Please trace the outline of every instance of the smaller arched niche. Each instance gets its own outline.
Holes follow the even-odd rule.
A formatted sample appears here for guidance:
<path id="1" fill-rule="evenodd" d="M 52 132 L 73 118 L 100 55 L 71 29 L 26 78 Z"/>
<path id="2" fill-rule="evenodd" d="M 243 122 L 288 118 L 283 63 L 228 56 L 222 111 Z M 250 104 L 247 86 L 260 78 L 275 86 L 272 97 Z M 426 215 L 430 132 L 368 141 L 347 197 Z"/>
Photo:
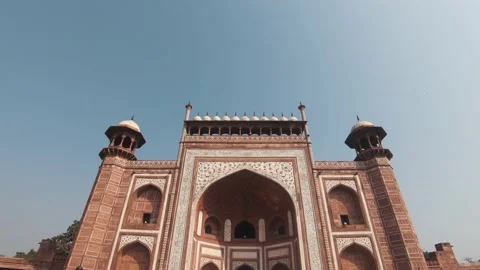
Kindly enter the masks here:
<path id="1" fill-rule="evenodd" d="M 115 267 L 116 270 L 133 269 L 144 270 L 148 270 L 150 267 L 150 252 L 146 247 L 139 243 L 135 242 L 126 246 L 120 251 L 118 255 L 117 260 Z"/>
<path id="2" fill-rule="evenodd" d="M 235 228 L 235 233 L 234 235 L 235 239 L 255 239 L 256 237 L 256 230 L 254 225 L 245 220 L 238 223 Z"/>
<path id="3" fill-rule="evenodd" d="M 286 264 L 280 263 L 278 263 L 274 265 L 271 269 L 272 270 L 289 270 L 288 266 L 284 265 Z"/>
<path id="4" fill-rule="evenodd" d="M 210 216 L 205 220 L 203 228 L 203 235 L 217 237 L 221 235 L 221 224 L 217 218 L 213 216 Z"/>
<path id="5" fill-rule="evenodd" d="M 348 247 L 343 250 L 340 255 L 340 259 L 341 269 L 364 270 L 377 270 L 376 264 L 374 258 L 369 250 L 364 247 L 354 243 Z"/>
<path id="6" fill-rule="evenodd" d="M 138 227 L 147 226 L 154 226 L 158 223 L 161 205 L 162 195 L 160 189 L 152 185 L 145 185 L 147 186 L 140 187 L 135 193 L 131 204 L 129 208 L 128 215 L 127 224 Z"/>
<path id="7" fill-rule="evenodd" d="M 203 270 L 219 270 L 219 268 L 213 263 L 209 263 L 205 265 L 200 269 Z"/>
<path id="8" fill-rule="evenodd" d="M 244 264 L 236 268 L 236 270 L 255 270 L 254 268 L 246 264 Z"/>
<path id="9" fill-rule="evenodd" d="M 270 222 L 268 228 L 268 234 L 269 238 L 277 238 L 287 236 L 287 225 L 283 219 L 278 216 L 275 216 Z"/>
<path id="10" fill-rule="evenodd" d="M 338 185 L 331 190 L 328 194 L 328 200 L 331 213 L 333 226 L 339 228 L 343 228 L 349 226 L 358 226 L 362 227 L 365 226 L 365 221 L 360 203 L 357 195 L 355 191 L 350 188 L 343 185 Z"/>

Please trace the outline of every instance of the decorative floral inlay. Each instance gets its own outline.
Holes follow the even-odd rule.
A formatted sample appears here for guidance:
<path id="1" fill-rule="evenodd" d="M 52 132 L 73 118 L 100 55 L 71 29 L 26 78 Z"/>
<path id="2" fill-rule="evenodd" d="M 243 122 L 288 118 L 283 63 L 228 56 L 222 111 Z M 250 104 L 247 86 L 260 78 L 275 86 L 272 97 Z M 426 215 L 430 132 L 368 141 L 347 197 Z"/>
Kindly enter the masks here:
<path id="1" fill-rule="evenodd" d="M 282 259 L 278 259 L 269 261 L 268 264 L 268 269 L 270 270 L 276 265 L 279 263 L 286 265 L 288 268 L 292 268 L 291 267 L 290 259 L 288 258 L 284 258 Z"/>
<path id="2" fill-rule="evenodd" d="M 360 237 L 356 238 L 338 238 L 336 239 L 338 251 L 339 254 L 346 248 L 351 245 L 355 243 L 363 246 L 367 248 L 373 255 L 373 251 L 371 241 L 369 237 Z"/>
<path id="3" fill-rule="evenodd" d="M 187 227 L 188 219 L 188 210 L 192 203 L 192 198 L 190 194 L 192 193 L 193 172 L 195 167 L 195 159 L 199 157 L 239 157 L 258 158 L 275 157 L 280 158 L 291 157 L 296 159 L 298 171 L 299 183 L 302 201 L 300 202 L 294 199 L 295 209 L 303 209 L 306 230 L 306 234 L 300 234 L 300 242 L 305 239 L 308 247 L 303 250 L 309 254 L 311 269 L 323 269 L 322 259 L 320 256 L 319 238 L 317 226 L 314 214 L 314 207 L 311 192 L 309 173 L 305 152 L 304 150 L 244 150 L 213 150 L 193 149 L 187 151 L 185 155 L 178 200 L 176 216 L 172 242 L 170 250 L 167 269 L 172 270 L 180 270 L 184 261 L 187 268 L 191 266 L 192 248 L 193 240 L 189 232 L 187 235 L 187 229 L 191 232 L 194 230 L 192 222 L 189 229 Z M 183 251 L 183 246 L 186 240 L 189 248 Z M 277 182 L 278 178 L 271 179 Z M 300 207 L 299 203 L 303 204 Z"/>
<path id="4" fill-rule="evenodd" d="M 234 261 L 232 265 L 232 269 L 235 270 L 241 266 L 246 265 L 251 267 L 255 270 L 259 269 L 258 268 L 258 266 L 257 262 L 253 261 Z"/>
<path id="5" fill-rule="evenodd" d="M 154 237 L 152 236 L 148 236 L 128 235 L 123 235 L 120 242 L 119 249 L 121 249 L 125 246 L 133 242 L 138 241 L 142 243 L 149 248 L 149 249 L 152 253 L 154 241 Z"/>
<path id="6" fill-rule="evenodd" d="M 150 184 L 157 187 L 158 187 L 163 193 L 166 180 L 164 179 L 158 179 L 142 178 L 138 178 L 135 183 L 134 191 L 141 187 Z"/>
<path id="7" fill-rule="evenodd" d="M 294 197 L 295 189 L 293 166 L 291 162 L 198 162 L 197 179 L 195 190 L 195 196 L 197 197 L 201 195 L 209 183 L 224 177 L 235 172 L 246 169 L 255 172 L 268 178 L 276 180 L 280 184 Z"/>
<path id="8" fill-rule="evenodd" d="M 218 268 L 218 269 L 222 269 L 221 265 L 221 261 L 220 260 L 208 258 L 202 257 L 200 260 L 200 268 L 201 268 L 207 264 L 211 263 L 215 264 Z"/>
<path id="9" fill-rule="evenodd" d="M 330 190 L 338 185 L 344 185 L 351 188 L 355 191 L 357 191 L 357 187 L 356 186 L 355 181 L 351 180 L 327 180 L 326 183 L 326 191 L 327 193 L 331 191 Z"/>

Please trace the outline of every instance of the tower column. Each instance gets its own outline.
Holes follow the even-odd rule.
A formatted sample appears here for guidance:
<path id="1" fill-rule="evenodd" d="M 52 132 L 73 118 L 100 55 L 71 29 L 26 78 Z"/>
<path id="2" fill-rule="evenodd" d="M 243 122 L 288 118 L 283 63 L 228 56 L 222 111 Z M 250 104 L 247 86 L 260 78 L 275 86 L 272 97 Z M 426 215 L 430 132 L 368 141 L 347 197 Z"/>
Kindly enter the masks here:
<path id="1" fill-rule="evenodd" d="M 368 177 L 378 209 L 381 223 L 377 223 L 375 230 L 382 230 L 386 237 L 386 243 L 380 243 L 381 253 L 386 254 L 390 251 L 395 269 L 427 269 L 427 267 L 420 244 L 412 223 L 404 200 L 392 169 L 387 158 L 376 158 L 378 165 L 368 171 Z"/>

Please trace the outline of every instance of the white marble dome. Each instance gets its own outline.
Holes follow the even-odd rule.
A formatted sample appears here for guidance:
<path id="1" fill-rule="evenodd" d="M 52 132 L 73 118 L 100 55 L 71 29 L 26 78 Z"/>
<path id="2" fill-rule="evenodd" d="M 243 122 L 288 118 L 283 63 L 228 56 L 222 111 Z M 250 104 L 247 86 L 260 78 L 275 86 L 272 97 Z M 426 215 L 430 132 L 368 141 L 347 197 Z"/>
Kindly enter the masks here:
<path id="1" fill-rule="evenodd" d="M 197 116 L 194 116 L 193 120 L 197 121 L 201 121 L 202 119 L 199 115 L 195 115 Z"/>
<path id="2" fill-rule="evenodd" d="M 221 118 L 217 115 L 216 115 L 211 119 L 217 121 L 221 120 Z"/>
<path id="3" fill-rule="evenodd" d="M 292 121 L 298 121 L 298 120 L 295 116 L 291 116 L 289 120 Z"/>
<path id="4" fill-rule="evenodd" d="M 251 119 L 252 121 L 256 121 L 261 120 L 256 116 L 254 115 Z"/>
<path id="5" fill-rule="evenodd" d="M 119 126 L 127 127 L 138 132 L 141 132 L 140 129 L 139 125 L 134 121 L 132 120 L 125 120 L 118 123 L 118 127 Z"/>
<path id="6" fill-rule="evenodd" d="M 231 120 L 229 119 L 231 118 L 227 115 L 226 115 L 222 117 L 222 120 L 227 121 Z"/>
<path id="7" fill-rule="evenodd" d="M 208 121 L 212 120 L 211 119 L 209 115 L 208 117 L 208 114 L 204 116 L 203 119 L 203 120 Z"/>
<path id="8" fill-rule="evenodd" d="M 368 121 L 357 121 L 353 127 L 351 128 L 351 132 L 352 132 L 357 129 L 363 127 L 373 127 L 374 125 L 374 124 Z"/>
<path id="9" fill-rule="evenodd" d="M 269 119 L 273 121 L 278 121 L 278 118 L 274 116 L 273 116 Z"/>
<path id="10" fill-rule="evenodd" d="M 246 116 L 244 116 L 240 119 L 243 121 L 248 121 L 251 119 L 249 117 L 245 115 Z"/>

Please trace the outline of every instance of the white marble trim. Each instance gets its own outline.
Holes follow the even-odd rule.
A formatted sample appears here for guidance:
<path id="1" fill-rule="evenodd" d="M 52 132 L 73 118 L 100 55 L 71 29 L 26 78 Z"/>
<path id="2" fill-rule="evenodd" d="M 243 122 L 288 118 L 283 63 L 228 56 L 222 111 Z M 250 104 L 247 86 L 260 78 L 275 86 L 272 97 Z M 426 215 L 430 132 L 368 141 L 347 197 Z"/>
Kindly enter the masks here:
<path id="1" fill-rule="evenodd" d="M 322 269 L 323 265 L 321 259 L 319 245 L 320 240 L 318 235 L 311 192 L 308 165 L 307 167 L 305 152 L 301 150 L 208 150 L 192 149 L 186 151 L 178 201 L 183 203 L 177 204 L 177 214 L 175 218 L 175 226 L 173 234 L 173 240 L 168 262 L 168 270 L 181 270 L 182 258 L 184 258 L 186 268 L 190 269 L 191 262 L 192 242 L 192 228 L 194 222 L 190 222 L 189 235 L 186 234 L 187 215 L 192 204 L 183 202 L 191 202 L 191 198 L 194 163 L 196 157 L 248 157 L 255 158 L 278 157 L 292 157 L 296 158 L 298 169 L 298 174 L 302 199 L 303 209 L 305 217 L 306 235 L 307 244 L 309 248 L 305 251 L 303 245 L 300 245 L 300 256 L 305 258 L 305 252 L 309 253 L 311 269 Z M 183 245 L 186 237 L 189 241 L 185 256 L 183 256 Z M 303 242 L 303 234 L 300 227 L 298 231 L 300 244 Z M 304 260 L 302 260 L 302 269 L 306 268 Z M 294 200 L 297 210 L 299 202 Z"/>

